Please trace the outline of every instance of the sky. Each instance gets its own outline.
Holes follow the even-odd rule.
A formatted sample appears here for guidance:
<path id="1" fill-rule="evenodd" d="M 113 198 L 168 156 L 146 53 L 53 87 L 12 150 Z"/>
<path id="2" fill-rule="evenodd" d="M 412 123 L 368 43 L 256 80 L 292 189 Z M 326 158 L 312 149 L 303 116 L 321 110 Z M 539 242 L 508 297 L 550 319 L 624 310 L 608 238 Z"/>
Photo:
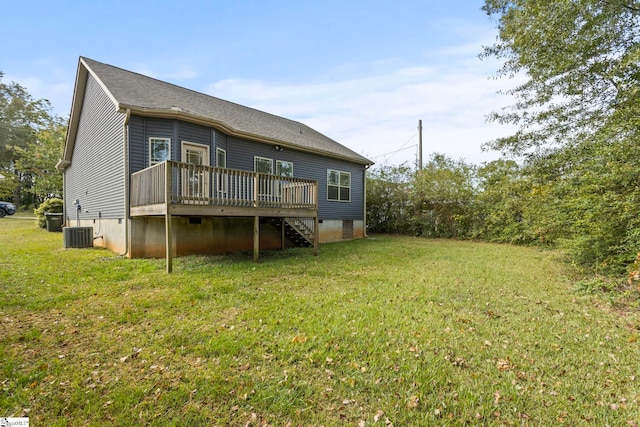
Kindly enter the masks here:
<path id="1" fill-rule="evenodd" d="M 4 72 L 3 82 L 15 82 L 25 87 L 34 98 L 49 100 L 56 115 L 68 118 L 79 57 L 83 56 L 247 106 L 305 123 L 380 165 L 415 164 L 418 153 L 418 121 L 422 120 L 423 159 L 435 152 L 476 164 L 497 159 L 500 153 L 482 150 L 483 143 L 514 132 L 512 128 L 486 121 L 487 114 L 512 104 L 512 98 L 497 92 L 514 86 L 512 81 L 494 78 L 501 64 L 495 60 L 480 60 L 481 49 L 496 42 L 496 26 L 481 9 L 483 0 L 234 0 L 126 0 L 64 1 L 26 0 L 5 2 L 0 8 L 0 71 Z"/>

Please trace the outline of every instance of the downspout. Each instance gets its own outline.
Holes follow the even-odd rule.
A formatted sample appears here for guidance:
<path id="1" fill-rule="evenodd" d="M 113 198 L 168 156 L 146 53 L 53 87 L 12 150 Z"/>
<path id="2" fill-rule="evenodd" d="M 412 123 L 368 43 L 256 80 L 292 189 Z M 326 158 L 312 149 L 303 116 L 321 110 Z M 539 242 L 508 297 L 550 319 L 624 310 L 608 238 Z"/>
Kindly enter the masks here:
<path id="1" fill-rule="evenodd" d="M 125 251 L 119 255 L 121 256 L 128 256 L 130 245 L 130 193 L 128 149 L 128 126 L 131 114 L 131 110 L 127 107 L 125 120 L 123 125 L 124 159 L 124 201 L 125 219 L 124 223 L 125 227 Z"/>
<path id="2" fill-rule="evenodd" d="M 66 227 L 67 225 L 67 221 L 66 217 L 67 213 L 66 202 L 66 193 L 67 195 L 66 188 L 66 170 L 63 170 L 59 172 L 61 172 L 63 176 L 63 188 L 62 192 L 63 206 L 63 226 Z"/>
<path id="3" fill-rule="evenodd" d="M 363 198 L 364 200 L 363 207 L 364 205 L 363 227 L 363 231 L 364 237 L 368 237 L 367 230 L 367 175 L 367 170 L 369 169 L 370 165 L 365 165 L 364 167 L 363 176 L 364 186 L 363 184 L 364 190 L 364 194 Z"/>

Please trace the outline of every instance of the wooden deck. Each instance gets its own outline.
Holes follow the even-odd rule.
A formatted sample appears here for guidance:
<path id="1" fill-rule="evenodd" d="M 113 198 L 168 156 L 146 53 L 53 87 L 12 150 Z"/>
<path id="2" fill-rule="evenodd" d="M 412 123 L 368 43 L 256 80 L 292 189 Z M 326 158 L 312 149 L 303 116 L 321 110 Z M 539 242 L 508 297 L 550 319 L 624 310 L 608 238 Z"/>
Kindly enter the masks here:
<path id="1" fill-rule="evenodd" d="M 172 161 L 166 161 L 135 173 L 131 177 L 131 216 L 140 216 L 163 215 L 170 213 L 174 215 L 223 216 L 251 216 L 300 217 L 314 216 L 317 211 L 317 181 L 285 177 L 238 170 L 196 165 Z"/>
<path id="2" fill-rule="evenodd" d="M 254 217 L 254 260 L 258 257 L 259 225 L 259 217 L 282 218 L 304 218 L 312 230 L 305 238 L 313 238 L 314 254 L 318 251 L 317 235 L 318 225 L 318 181 L 286 177 L 224 168 L 196 165 L 173 161 L 166 161 L 131 174 L 130 199 L 130 213 L 131 217 L 152 216 L 165 216 L 167 247 L 171 249 L 171 216 L 199 216 Z M 167 249 L 167 272 L 171 271 L 171 251 Z"/>

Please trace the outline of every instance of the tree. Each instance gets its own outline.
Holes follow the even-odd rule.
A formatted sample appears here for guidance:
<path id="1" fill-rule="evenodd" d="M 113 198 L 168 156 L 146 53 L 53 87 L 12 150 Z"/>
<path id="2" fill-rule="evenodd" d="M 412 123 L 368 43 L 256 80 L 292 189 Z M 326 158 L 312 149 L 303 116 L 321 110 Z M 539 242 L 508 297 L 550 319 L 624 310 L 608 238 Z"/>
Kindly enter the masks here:
<path id="1" fill-rule="evenodd" d="M 472 226 L 475 168 L 461 161 L 452 159 L 442 154 L 432 154 L 430 160 L 420 172 L 405 164 L 398 166 L 382 166 L 370 172 L 367 182 L 367 215 L 369 228 L 373 232 L 411 234 L 435 237 L 469 237 Z"/>
<path id="2" fill-rule="evenodd" d="M 436 237 L 467 237 L 472 227 L 472 216 L 473 210 L 475 167 L 471 166 L 460 160 L 455 160 L 442 154 L 433 153 L 423 169 L 416 173 L 409 199 L 413 210 L 412 215 L 412 229 L 415 234 Z"/>
<path id="3" fill-rule="evenodd" d="M 490 120 L 518 125 L 519 129 L 514 135 L 493 141 L 488 147 L 518 154 L 578 143 L 604 129 L 616 129 L 626 137 L 630 131 L 638 135 L 640 122 L 640 2 L 635 0 L 486 0 L 483 9 L 489 16 L 498 18 L 499 39 L 495 44 L 484 49 L 483 57 L 496 57 L 505 61 L 499 76 L 525 76 L 527 81 L 507 92 L 516 98 L 516 103 L 509 108 L 491 115 Z"/>
<path id="4" fill-rule="evenodd" d="M 32 177 L 32 184 L 24 190 L 34 195 L 36 205 L 50 198 L 60 198 L 62 194 L 62 174 L 54 167 L 61 157 L 66 137 L 66 125 L 57 117 L 52 119 L 46 127 L 38 131 L 34 140 L 27 144 L 26 148 L 17 149 L 19 158 L 16 162 L 16 169 Z"/>
<path id="5" fill-rule="evenodd" d="M 409 232 L 410 212 L 408 200 L 410 185 L 414 172 L 411 167 L 406 164 L 396 166 L 382 165 L 370 171 L 367 175 L 367 224 L 370 231 L 378 233 L 398 233 L 403 234 Z"/>
<path id="6" fill-rule="evenodd" d="M 475 203 L 474 237 L 481 238 L 492 241 L 515 243 L 528 243 L 525 228 L 524 207 L 527 196 L 531 191 L 530 182 L 524 175 L 521 167 L 515 161 L 500 159 L 482 165 L 478 170 L 478 193 Z"/>
<path id="7" fill-rule="evenodd" d="M 514 105 L 493 114 L 490 119 L 519 126 L 514 135 L 492 141 L 488 147 L 526 158 L 521 174 L 530 191 L 519 191 L 520 230 L 525 241 L 538 239 L 561 245 L 576 264 L 607 273 L 619 273 L 632 263 L 640 249 L 640 221 L 636 212 L 640 193 L 637 189 L 640 130 L 640 1 L 633 0 L 485 0 L 484 10 L 490 17 L 496 17 L 499 36 L 495 44 L 484 49 L 483 56 L 500 58 L 505 62 L 497 76 L 521 76 L 526 81 L 507 92 L 515 97 Z"/>
<path id="8" fill-rule="evenodd" d="M 34 178 L 32 172 L 20 169 L 19 161 L 26 156 L 31 156 L 33 153 L 28 149 L 37 145 L 36 137 L 39 131 L 43 130 L 60 120 L 50 115 L 51 107 L 49 101 L 42 99 L 36 100 L 21 86 L 15 82 L 7 83 L 1 82 L 4 74 L 0 71 L 0 197 L 5 198 L 12 197 L 17 205 L 31 204 L 35 202 L 29 192 L 23 190 L 33 188 Z"/>

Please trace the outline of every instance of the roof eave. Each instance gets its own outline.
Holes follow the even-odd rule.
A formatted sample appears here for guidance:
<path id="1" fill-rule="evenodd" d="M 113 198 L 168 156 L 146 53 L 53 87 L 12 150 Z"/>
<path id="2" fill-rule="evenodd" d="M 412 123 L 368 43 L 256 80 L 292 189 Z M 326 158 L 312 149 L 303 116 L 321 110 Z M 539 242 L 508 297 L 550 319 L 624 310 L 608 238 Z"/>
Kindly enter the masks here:
<path id="1" fill-rule="evenodd" d="M 253 141 L 282 146 L 282 147 L 347 161 L 368 166 L 375 164 L 366 158 L 361 159 L 306 147 L 290 143 L 286 141 L 270 138 L 260 135 L 238 130 L 230 126 L 223 122 L 184 111 L 161 109 L 156 109 L 142 108 L 138 106 L 119 104 L 119 112 L 125 112 L 128 108 L 131 113 L 141 116 L 154 118 L 177 119 L 183 120 L 192 123 L 215 128 L 231 136 L 248 139 Z"/>
<path id="2" fill-rule="evenodd" d="M 118 103 L 108 89 L 104 85 L 100 78 L 93 72 L 81 56 L 80 56 L 72 100 L 71 110 L 63 154 L 62 159 L 57 163 L 56 168 L 62 172 L 71 165 L 72 157 L 78 130 L 86 88 L 88 77 L 90 73 L 99 84 L 118 109 Z"/>

